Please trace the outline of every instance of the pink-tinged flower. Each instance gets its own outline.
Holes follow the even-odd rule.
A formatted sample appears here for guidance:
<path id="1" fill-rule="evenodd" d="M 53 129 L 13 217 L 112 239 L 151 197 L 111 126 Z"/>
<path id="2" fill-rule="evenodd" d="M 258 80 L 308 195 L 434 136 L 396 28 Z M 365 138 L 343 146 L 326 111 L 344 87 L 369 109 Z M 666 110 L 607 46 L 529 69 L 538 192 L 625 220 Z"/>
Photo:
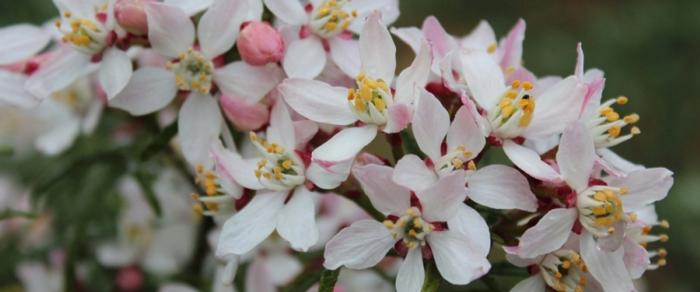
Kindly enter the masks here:
<path id="1" fill-rule="evenodd" d="M 584 55 L 580 42 L 577 48 L 578 57 L 575 73 L 580 80 L 584 80 L 588 88 L 584 100 L 583 108 L 579 118 L 584 122 L 594 139 L 596 151 L 600 157 L 599 164 L 604 167 L 606 171 L 616 175 L 624 175 L 632 171 L 643 169 L 643 167 L 632 163 L 619 156 L 611 150 L 609 148 L 624 142 L 641 133 L 640 129 L 634 125 L 640 118 L 638 114 L 634 113 L 622 117 L 613 107 L 613 105 L 625 105 L 629 101 L 627 97 L 622 96 L 602 102 L 602 94 L 605 83 L 604 73 L 597 69 L 593 69 L 589 70 L 584 73 Z M 630 126 L 629 133 L 625 134 L 621 133 L 626 126 Z"/>
<path id="2" fill-rule="evenodd" d="M 597 291 L 601 291 L 598 284 L 590 275 L 578 251 L 580 244 L 578 235 L 571 233 L 569 238 L 565 245 L 560 249 L 531 259 L 525 258 L 520 258 L 512 247 L 504 247 L 507 260 L 512 264 L 519 267 L 528 268 L 532 275 L 519 283 L 510 290 L 513 292 L 546 292 L 548 286 L 555 291 L 570 292 Z"/>
<path id="3" fill-rule="evenodd" d="M 631 222 L 627 224 L 623 246 L 624 250 L 624 261 L 630 274 L 633 279 L 637 279 L 641 277 L 646 270 L 656 270 L 666 265 L 667 250 L 657 245 L 669 240 L 668 234 L 660 233 L 662 234 L 652 233 L 655 226 L 667 230 L 670 226 L 667 220 L 659 220 L 652 204 L 635 212 Z"/>
<path id="4" fill-rule="evenodd" d="M 126 31 L 135 35 L 145 35 L 148 31 L 148 24 L 145 9 L 145 3 L 155 0 L 117 0 L 114 7 L 114 12 L 117 23 Z"/>
<path id="5" fill-rule="evenodd" d="M 561 247 L 566 240 L 575 223 L 579 222 L 583 228 L 581 235 L 581 253 L 591 273 L 607 291 L 631 291 L 632 283 L 623 261 L 624 250 L 621 246 L 623 242 L 626 225 L 632 213 L 664 198 L 673 183 L 672 172 L 662 168 L 655 168 L 635 171 L 622 178 L 610 177 L 592 180 L 594 162 L 596 158 L 594 141 L 584 124 L 577 121 L 570 125 L 563 133 L 556 157 L 557 170 L 540 159 L 534 151 L 518 145 L 514 147 L 515 155 L 510 157 L 520 160 L 518 165 L 524 165 L 523 171 L 550 184 L 566 183 L 571 192 L 567 202 L 559 202 L 562 208 L 553 209 L 546 213 L 536 225 L 526 231 L 520 239 L 517 252 L 522 258 L 531 258 L 551 252 Z"/>
<path id="6" fill-rule="evenodd" d="M 330 52 L 330 57 L 348 76 L 356 76 L 359 72 L 358 43 L 350 37 L 352 33 L 359 33 L 363 26 L 365 19 L 375 10 L 381 14 L 386 25 L 392 23 L 399 15 L 397 0 L 315 0 L 303 7 L 302 1 L 294 0 L 264 0 L 265 4 L 281 22 L 289 26 L 290 35 L 287 41 L 287 48 L 283 63 L 284 70 L 289 77 L 313 79 L 323 70 L 326 62 L 326 51 Z"/>
<path id="7" fill-rule="evenodd" d="M 218 165 L 223 167 L 243 187 L 257 191 L 253 198 L 242 210 L 226 221 L 223 227 L 216 253 L 219 258 L 231 255 L 241 255 L 247 253 L 264 240 L 275 230 L 283 238 L 288 241 L 295 250 L 305 251 L 315 244 L 319 236 L 318 228 L 315 220 L 316 210 L 314 199 L 317 194 L 308 190 L 305 184 L 308 171 L 306 165 L 297 151 L 302 150 L 306 144 L 304 131 L 295 131 L 295 124 L 301 127 L 313 127 L 314 123 L 300 122 L 293 122 L 283 101 L 279 100 L 273 108 L 269 126 L 264 134 L 251 132 L 250 138 L 261 155 L 255 158 L 245 159 L 237 153 L 230 151 L 218 151 L 214 148 L 212 153 Z"/>
<path id="8" fill-rule="evenodd" d="M 441 71 L 440 67 L 441 61 L 454 51 L 458 54 L 463 53 L 478 52 L 487 53 L 498 63 L 509 81 L 517 79 L 524 81 L 534 82 L 534 75 L 522 66 L 522 46 L 526 26 L 524 20 L 520 19 L 507 35 L 497 43 L 495 32 L 488 22 L 482 20 L 469 34 L 461 38 L 449 35 L 434 16 L 429 16 L 423 23 L 420 29 L 415 27 L 399 28 L 392 28 L 392 33 L 408 44 L 417 53 L 419 49 L 421 40 L 425 39 L 431 43 L 435 58 L 433 62 L 433 73 L 439 76 Z"/>
<path id="9" fill-rule="evenodd" d="M 413 112 L 411 104 L 427 81 L 430 63 L 430 54 L 428 45 L 424 43 L 424 48 L 409 67 L 402 71 L 396 80 L 396 87 L 395 91 L 389 87 L 392 82 L 396 65 L 395 56 L 396 48 L 387 29 L 380 22 L 380 13 L 373 13 L 367 21 L 359 39 L 362 65 L 362 73 L 356 77 L 357 89 L 350 89 L 342 87 L 334 87 L 320 81 L 293 78 L 285 80 L 278 88 L 286 101 L 296 112 L 315 122 L 343 126 L 361 122 L 363 126 L 346 128 L 312 152 L 312 172 L 309 177 L 318 187 L 333 189 L 348 177 L 353 160 L 360 150 L 374 139 L 378 130 L 388 133 L 396 133 L 405 128 L 411 121 Z M 335 181 L 329 184 L 325 178 L 333 177 Z"/>
<path id="10" fill-rule="evenodd" d="M 39 67 L 26 82 L 26 89 L 37 97 L 44 99 L 49 97 L 53 93 L 64 88 L 79 78 L 92 71 L 97 69 L 99 83 L 109 99 L 115 96 L 124 89 L 132 74 L 133 70 L 131 59 L 122 48 L 116 46 L 118 38 L 114 16 L 114 0 L 105 1 L 104 5 L 96 5 L 94 1 L 83 0 L 73 1 L 57 0 L 55 2 L 61 14 L 61 20 L 56 21 L 56 27 L 63 35 L 62 40 L 66 45 L 59 48 L 57 53 Z"/>
<path id="11" fill-rule="evenodd" d="M 29 108 L 37 105 L 39 100 L 23 87 L 27 79 L 27 71 L 35 70 L 29 66 L 29 61 L 43 49 L 47 46 L 51 39 L 51 35 L 45 29 L 28 24 L 18 24 L 0 28 L 0 105 L 9 105 L 24 108 Z M 27 65 L 21 66 L 21 73 L 17 70 L 13 70 L 16 64 L 27 61 Z M 30 66 L 35 67 L 34 63 Z"/>
<path id="12" fill-rule="evenodd" d="M 403 175 L 402 170 L 374 164 L 354 167 L 353 173 L 375 208 L 390 217 L 382 223 L 372 220 L 359 220 L 341 231 L 327 243 L 324 255 L 324 266 L 328 269 L 336 269 L 342 266 L 352 269 L 364 269 L 376 265 L 393 246 L 400 252 L 406 252 L 406 257 L 401 266 L 396 281 L 397 291 L 419 291 L 423 284 L 424 279 L 423 260 L 425 255 L 432 255 L 439 271 L 443 278 L 452 284 L 466 284 L 483 275 L 491 268 L 486 258 L 490 248 L 488 227 L 479 214 L 462 202 L 466 196 L 464 189 L 464 172 L 460 170 L 443 177 L 424 189 L 414 189 L 410 186 L 403 186 L 392 180 L 392 176 Z"/>
<path id="13" fill-rule="evenodd" d="M 179 90 L 190 92 L 178 115 L 178 126 L 183 155 L 193 165 L 203 165 L 206 170 L 212 166 L 208 156 L 208 150 L 214 138 L 218 137 L 223 122 L 216 99 L 209 94 L 215 83 L 223 94 L 241 98 L 245 104 L 255 104 L 280 81 L 282 75 L 281 70 L 274 66 L 253 67 L 241 62 L 235 62 L 221 68 L 214 68 L 213 59 L 229 50 L 234 45 L 241 23 L 249 17 L 247 0 L 216 0 L 198 22 L 198 50 L 195 46 L 195 27 L 187 14 L 177 7 L 155 2 L 146 4 L 146 12 L 148 19 L 149 39 L 154 50 L 163 55 L 175 59 L 167 64 L 166 68 L 144 67 L 134 72 L 134 76 L 121 93 L 109 102 L 111 106 L 126 110 L 135 115 L 144 115 L 161 109 L 171 102 Z"/>
<path id="14" fill-rule="evenodd" d="M 516 170 L 510 167 L 502 165 L 491 165 L 478 170 L 473 160 L 482 150 L 486 142 L 474 118 L 472 111 L 464 105 L 458 110 L 451 125 L 449 114 L 437 98 L 425 90 L 421 90 L 421 94 L 415 103 L 415 114 L 412 125 L 412 129 L 419 147 L 428 156 L 432 169 L 414 155 L 408 155 L 397 164 L 395 168 L 403 170 L 406 176 L 395 176 L 394 180 L 405 185 L 411 185 L 416 189 L 420 189 L 433 183 L 437 178 L 462 169 L 467 171 L 466 180 L 468 187 L 469 198 L 480 204 L 497 209 L 518 209 L 534 212 L 537 208 L 537 200 L 531 191 L 526 178 Z"/>
<path id="15" fill-rule="evenodd" d="M 237 47 L 242 59 L 249 64 L 258 66 L 278 62 L 283 59 L 285 46 L 282 37 L 278 31 L 266 22 L 256 21 L 252 21 L 245 24 L 238 37 L 237 43 Z"/>

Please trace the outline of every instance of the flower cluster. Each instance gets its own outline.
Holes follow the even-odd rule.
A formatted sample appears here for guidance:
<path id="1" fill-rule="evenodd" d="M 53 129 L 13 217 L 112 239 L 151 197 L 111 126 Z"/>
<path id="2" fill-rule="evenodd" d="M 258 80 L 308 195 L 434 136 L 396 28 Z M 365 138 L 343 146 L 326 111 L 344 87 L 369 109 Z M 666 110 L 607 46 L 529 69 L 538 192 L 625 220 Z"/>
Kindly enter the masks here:
<path id="1" fill-rule="evenodd" d="M 21 24 L 0 29 L 0 99 L 4 136 L 15 149 L 34 148 L 52 156 L 68 150 L 78 136 L 92 133 L 104 113 L 125 111 L 137 120 L 156 115 L 158 128 L 176 127 L 177 139 L 171 145 L 184 159 L 187 179 L 169 166 L 158 175 L 155 198 L 164 214 L 156 217 L 134 178 L 122 180 L 123 205 L 116 237 L 97 246 L 95 255 L 103 266 L 137 267 L 162 276 L 180 271 L 192 256 L 201 216 L 214 218 L 204 247 L 216 260 L 214 291 L 230 291 L 239 266 L 248 268 L 244 279 L 246 291 L 272 291 L 316 270 L 324 269 L 320 290 L 336 284 L 350 291 L 372 291 L 388 288 L 370 269 L 394 280 L 397 291 L 435 291 L 428 278 L 439 277 L 451 285 L 466 285 L 489 274 L 502 259 L 530 274 L 510 291 L 635 291 L 633 281 L 648 271 L 664 266 L 667 252 L 660 246 L 669 237 L 661 232 L 670 224 L 657 218 L 653 203 L 665 198 L 673 183 L 673 173 L 664 168 L 650 168 L 632 163 L 614 153 L 611 148 L 640 134 L 638 114 L 623 114 L 628 97 L 604 98 L 605 73 L 598 69 L 585 69 L 581 43 L 576 49 L 578 55 L 572 75 L 538 77 L 522 65 L 525 22 L 521 19 L 501 40 L 484 20 L 468 36 L 451 36 L 434 17 L 428 17 L 420 27 L 388 27 L 399 17 L 398 0 L 189 0 L 54 0 L 61 15 L 43 27 Z M 412 63 L 397 74 L 397 49 L 392 34 L 415 51 Z M 124 291 L 143 280 L 126 269 L 119 274 Z M 36 263 L 21 269 L 21 278 L 51 272 Z M 162 288 L 183 291 L 194 288 L 171 282 Z M 134 130 L 121 128 L 112 135 L 132 136 Z M 492 163 L 504 152 L 503 164 Z M 184 180 L 194 180 L 194 186 L 181 185 Z"/>

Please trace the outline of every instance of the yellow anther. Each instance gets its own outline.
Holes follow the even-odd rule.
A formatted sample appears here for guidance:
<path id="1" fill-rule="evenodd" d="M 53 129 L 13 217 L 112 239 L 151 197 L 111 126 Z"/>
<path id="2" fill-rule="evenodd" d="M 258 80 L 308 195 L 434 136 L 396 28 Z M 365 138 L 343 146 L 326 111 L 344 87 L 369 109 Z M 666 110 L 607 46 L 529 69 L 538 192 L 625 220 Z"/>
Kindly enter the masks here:
<path id="1" fill-rule="evenodd" d="M 625 116 L 623 120 L 627 123 L 629 124 L 633 124 L 639 121 L 640 117 L 638 114 L 631 114 L 626 116 Z"/>
<path id="2" fill-rule="evenodd" d="M 506 93 L 506 97 L 513 98 L 513 99 L 518 96 L 519 92 L 515 90 L 508 90 Z"/>
<path id="3" fill-rule="evenodd" d="M 418 216 L 420 215 L 419 211 L 415 208 L 413 207 L 411 207 L 407 209 L 405 213 L 411 216 Z"/>
<path id="4" fill-rule="evenodd" d="M 492 43 L 488 46 L 487 51 L 490 54 L 495 53 L 497 49 L 497 45 L 494 41 L 494 43 Z"/>
<path id="5" fill-rule="evenodd" d="M 408 231 L 408 235 L 411 237 L 416 237 L 417 235 L 417 231 L 416 233 L 415 229 L 411 229 Z"/>
<path id="6" fill-rule="evenodd" d="M 383 112 L 386 108 L 386 106 L 383 100 L 379 97 L 375 98 L 374 98 L 373 102 L 378 111 Z"/>
<path id="7" fill-rule="evenodd" d="M 192 206 L 192 208 L 193 212 L 198 215 L 202 215 L 204 210 L 203 211 L 203 207 L 199 204 L 196 204 Z"/>
<path id="8" fill-rule="evenodd" d="M 354 99 L 355 93 L 355 91 L 353 89 L 349 88 L 348 91 L 347 99 L 350 101 Z"/>
<path id="9" fill-rule="evenodd" d="M 613 227 L 609 227 L 608 230 L 608 234 L 613 234 L 615 232 L 615 228 Z"/>
<path id="10" fill-rule="evenodd" d="M 561 273 L 557 271 L 554 275 L 557 279 L 561 279 L 563 277 Z"/>
<path id="11" fill-rule="evenodd" d="M 514 80 L 513 82 L 512 80 L 511 87 L 514 88 L 518 88 L 522 85 L 521 84 L 520 80 Z"/>
<path id="12" fill-rule="evenodd" d="M 337 28 L 337 24 L 336 22 L 328 21 L 330 22 L 326 22 L 324 26 L 324 29 L 328 31 L 332 31 L 336 29 Z"/>
<path id="13" fill-rule="evenodd" d="M 258 169 L 262 168 L 263 167 L 267 164 L 267 160 L 265 159 L 260 159 L 262 160 L 258 161 L 257 165 Z"/>
<path id="14" fill-rule="evenodd" d="M 627 103 L 628 103 L 628 98 L 625 96 L 618 96 L 616 100 L 617 104 L 623 105 Z"/>
<path id="15" fill-rule="evenodd" d="M 670 227 L 670 225 L 668 221 L 664 219 L 659 222 L 659 226 L 660 226 L 665 229 L 671 228 Z"/>
<path id="16" fill-rule="evenodd" d="M 501 111 L 501 115 L 506 119 L 510 117 L 513 113 L 515 110 L 514 106 L 508 105 L 504 107 L 502 107 Z"/>
<path id="17" fill-rule="evenodd" d="M 611 122 L 619 120 L 620 116 L 617 112 L 613 111 L 610 111 L 605 114 L 605 115 L 608 121 Z"/>
<path id="18" fill-rule="evenodd" d="M 630 221 L 634 222 L 638 220 L 638 216 L 637 213 L 633 212 L 628 215 L 630 220 Z"/>
<path id="19" fill-rule="evenodd" d="M 571 262 L 570 262 L 566 260 L 562 262 L 562 265 L 561 263 L 562 268 L 567 269 L 569 269 L 571 266 Z"/>
<path id="20" fill-rule="evenodd" d="M 292 160 L 288 159 L 286 160 L 282 163 L 282 167 L 286 170 L 291 169 L 293 165 L 293 164 Z"/>
<path id="21" fill-rule="evenodd" d="M 199 195 L 196 193 L 191 193 L 190 195 L 192 200 L 196 200 L 195 201 L 199 200 Z"/>
<path id="22" fill-rule="evenodd" d="M 472 160 L 470 160 L 467 165 L 467 167 L 468 169 L 473 171 L 477 169 L 475 162 Z"/>
<path id="23" fill-rule="evenodd" d="M 619 127 L 612 127 L 608 129 L 608 134 L 609 136 L 614 138 L 619 136 L 621 133 L 621 128 Z"/>
<path id="24" fill-rule="evenodd" d="M 607 197 L 604 192 L 596 192 L 593 196 L 594 199 L 598 201 L 604 201 L 608 198 Z"/>
<path id="25" fill-rule="evenodd" d="M 383 220 L 383 224 L 386 228 L 390 229 L 393 229 L 395 225 L 391 220 L 385 220 L 384 222 Z"/>
<path id="26" fill-rule="evenodd" d="M 453 158 L 451 162 L 452 166 L 456 169 L 461 169 L 463 165 L 463 161 L 462 160 L 458 158 Z"/>
<path id="27" fill-rule="evenodd" d="M 263 173 L 259 170 L 255 170 L 255 174 L 256 178 L 260 178 L 262 174 Z"/>
<path id="28" fill-rule="evenodd" d="M 262 172 L 262 176 L 267 179 L 271 178 L 272 175 L 270 175 L 272 174 L 268 172 L 264 172 L 263 174 Z"/>
<path id="29" fill-rule="evenodd" d="M 533 87 L 534 87 L 532 83 L 528 81 L 524 81 L 522 84 L 522 86 L 525 90 L 529 90 L 528 91 L 533 89 Z"/>
<path id="30" fill-rule="evenodd" d="M 593 214 L 599 216 L 605 215 L 609 212 L 608 211 L 604 206 L 595 206 L 597 207 L 593 207 L 592 210 Z"/>
<path id="31" fill-rule="evenodd" d="M 639 128 L 635 126 L 631 128 L 630 133 L 634 135 L 638 135 L 642 133 L 641 132 L 640 128 Z"/>
<path id="32" fill-rule="evenodd" d="M 659 236 L 659 241 L 663 242 L 667 242 L 669 240 L 669 236 L 665 234 L 663 234 Z"/>
<path id="33" fill-rule="evenodd" d="M 422 228 L 423 224 L 422 220 L 419 218 L 414 218 L 413 223 L 413 224 L 415 227 L 416 228 Z"/>

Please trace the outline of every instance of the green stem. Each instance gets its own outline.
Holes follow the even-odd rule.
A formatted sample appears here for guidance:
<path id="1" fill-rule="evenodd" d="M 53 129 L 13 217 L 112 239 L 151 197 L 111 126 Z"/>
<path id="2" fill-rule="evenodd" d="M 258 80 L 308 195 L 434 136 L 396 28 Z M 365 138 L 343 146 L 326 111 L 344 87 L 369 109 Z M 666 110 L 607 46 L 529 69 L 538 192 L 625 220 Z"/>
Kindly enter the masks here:
<path id="1" fill-rule="evenodd" d="M 340 270 L 340 268 L 339 268 L 335 270 L 324 270 L 321 275 L 318 292 L 332 292 L 334 288 L 337 281 Z"/>
<path id="2" fill-rule="evenodd" d="M 442 278 L 438 271 L 434 261 L 431 261 L 425 264 L 425 278 L 423 286 L 421 292 L 434 292 L 438 291 L 440 284 L 441 284 Z"/>

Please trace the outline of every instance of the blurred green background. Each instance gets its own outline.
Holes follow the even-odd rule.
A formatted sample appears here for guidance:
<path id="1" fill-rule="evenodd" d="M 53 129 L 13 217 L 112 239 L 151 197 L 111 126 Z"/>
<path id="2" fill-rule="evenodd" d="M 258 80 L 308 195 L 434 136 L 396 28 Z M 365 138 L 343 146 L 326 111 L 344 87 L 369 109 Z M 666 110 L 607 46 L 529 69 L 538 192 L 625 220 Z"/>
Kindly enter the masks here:
<path id="1" fill-rule="evenodd" d="M 639 124 L 643 134 L 614 149 L 622 156 L 648 166 L 664 166 L 675 172 L 676 182 L 669 197 L 658 205 L 659 216 L 671 222 L 670 240 L 665 246 L 669 252 L 668 265 L 660 270 L 645 275 L 649 291 L 700 291 L 700 278 L 696 274 L 700 269 L 700 229 L 693 224 L 700 221 L 700 198 L 696 195 L 700 190 L 700 154 L 700 121 L 697 112 L 700 107 L 700 62 L 700 0 L 661 1 L 657 0 L 605 0 L 537 1 L 401 0 L 401 16 L 395 26 L 419 26 L 427 15 L 436 15 L 451 34 L 462 35 L 467 33 L 482 19 L 488 20 L 499 35 L 504 35 L 520 16 L 527 21 L 524 60 L 527 67 L 540 76 L 552 74 L 564 75 L 573 73 L 576 43 L 581 41 L 584 47 L 586 68 L 598 67 L 605 71 L 607 79 L 604 99 L 626 94 L 632 101 L 621 109 L 622 113 L 638 112 L 642 118 Z M 57 13 L 50 0 L 1 0 L 0 5 L 0 26 L 21 22 L 41 23 Z M 405 55 L 404 65 L 413 57 L 408 48 L 403 46 L 399 49 Z"/>

